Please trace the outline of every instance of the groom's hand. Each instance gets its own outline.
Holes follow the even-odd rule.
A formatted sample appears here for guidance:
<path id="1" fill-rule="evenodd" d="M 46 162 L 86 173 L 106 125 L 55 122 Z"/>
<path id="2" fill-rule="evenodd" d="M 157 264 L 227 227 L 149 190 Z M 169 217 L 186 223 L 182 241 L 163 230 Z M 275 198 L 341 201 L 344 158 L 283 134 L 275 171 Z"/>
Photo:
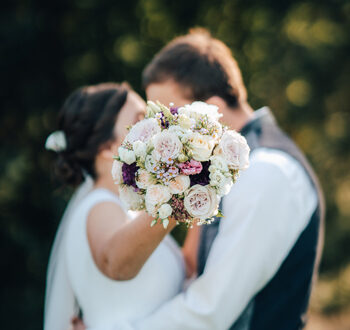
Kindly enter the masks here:
<path id="1" fill-rule="evenodd" d="M 85 324 L 83 322 L 80 318 L 76 317 L 72 318 L 72 330 L 86 330 Z"/>

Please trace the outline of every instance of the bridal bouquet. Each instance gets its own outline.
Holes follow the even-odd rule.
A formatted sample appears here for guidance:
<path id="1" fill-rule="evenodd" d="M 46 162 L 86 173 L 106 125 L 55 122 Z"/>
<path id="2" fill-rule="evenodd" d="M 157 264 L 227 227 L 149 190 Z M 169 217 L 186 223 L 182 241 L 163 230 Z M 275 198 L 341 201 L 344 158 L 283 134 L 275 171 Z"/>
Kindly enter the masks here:
<path id="1" fill-rule="evenodd" d="M 160 220 L 166 229 L 170 217 L 191 227 L 195 221 L 199 225 L 212 222 L 214 216 L 223 216 L 218 209 L 220 197 L 228 193 L 232 185 L 238 177 L 239 171 L 247 168 L 249 164 L 249 148 L 244 137 L 235 131 L 228 129 L 219 122 L 220 115 L 216 106 L 207 104 L 203 102 L 195 102 L 180 108 L 172 107 L 167 107 L 158 102 L 154 103 L 149 100 L 145 119 L 132 126 L 118 151 L 118 155 L 113 163 L 112 174 L 114 182 L 120 185 L 120 197 L 130 210 L 145 210 L 156 219 L 152 220 L 151 227 Z"/>

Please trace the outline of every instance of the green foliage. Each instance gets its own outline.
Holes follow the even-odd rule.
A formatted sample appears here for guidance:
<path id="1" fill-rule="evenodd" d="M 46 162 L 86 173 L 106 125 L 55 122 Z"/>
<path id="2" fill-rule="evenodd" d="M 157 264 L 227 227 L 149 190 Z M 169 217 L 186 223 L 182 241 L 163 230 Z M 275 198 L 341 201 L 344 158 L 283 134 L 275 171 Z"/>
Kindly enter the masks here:
<path id="1" fill-rule="evenodd" d="M 218 212 L 216 216 L 216 217 L 221 218 L 225 217 L 224 216 L 221 210 L 218 210 Z"/>
<path id="2" fill-rule="evenodd" d="M 195 26 L 204 26 L 231 47 L 242 69 L 252 107 L 270 105 L 282 126 L 287 130 L 309 157 L 321 179 L 327 202 L 327 230 L 322 272 L 336 272 L 350 260 L 350 176 L 349 172 L 350 154 L 350 124 L 348 80 L 350 72 L 348 31 L 349 27 L 350 5 L 346 0 L 324 1 L 278 1 L 208 0 L 176 1 L 144 0 L 114 1 L 110 0 L 32 1 L 21 0 L 3 5 L 1 13 L 1 60 L 2 85 L 0 172 L 1 245 L 3 253 L 3 283 L 1 311 L 3 329 L 37 329 L 41 327 L 46 269 L 49 252 L 56 228 L 71 190 L 63 189 L 53 180 L 52 167 L 54 155 L 43 149 L 46 136 L 56 128 L 56 115 L 66 96 L 74 89 L 83 85 L 109 81 L 128 81 L 138 92 L 142 93 L 140 76 L 143 68 L 160 48 L 172 38 Z M 176 229 L 174 235 L 183 240 L 182 232 Z"/>

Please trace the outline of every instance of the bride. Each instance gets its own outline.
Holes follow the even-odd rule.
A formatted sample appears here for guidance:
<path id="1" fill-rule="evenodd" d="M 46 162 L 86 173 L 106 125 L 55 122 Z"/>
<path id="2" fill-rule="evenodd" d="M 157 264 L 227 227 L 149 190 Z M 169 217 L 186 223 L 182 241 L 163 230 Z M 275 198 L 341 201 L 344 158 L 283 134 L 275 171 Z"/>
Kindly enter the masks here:
<path id="1" fill-rule="evenodd" d="M 57 152 L 56 171 L 66 184 L 80 186 L 68 205 L 56 236 L 49 263 L 46 294 L 44 329 L 49 330 L 69 329 L 72 317 L 77 316 L 79 306 L 86 327 L 107 327 L 125 321 L 134 321 L 147 315 L 181 291 L 184 275 L 184 266 L 179 247 L 168 234 L 176 226 L 175 221 L 171 221 L 166 231 L 161 225 L 150 227 L 152 218 L 145 213 L 140 214 L 131 221 L 118 194 L 118 187 L 112 182 L 111 171 L 113 156 L 127 133 L 126 126 L 134 124 L 143 114 L 145 107 L 143 100 L 126 86 L 112 83 L 106 83 L 79 89 L 72 94 L 64 104 L 59 116 L 59 131 L 52 134 L 47 141 L 47 148 Z"/>

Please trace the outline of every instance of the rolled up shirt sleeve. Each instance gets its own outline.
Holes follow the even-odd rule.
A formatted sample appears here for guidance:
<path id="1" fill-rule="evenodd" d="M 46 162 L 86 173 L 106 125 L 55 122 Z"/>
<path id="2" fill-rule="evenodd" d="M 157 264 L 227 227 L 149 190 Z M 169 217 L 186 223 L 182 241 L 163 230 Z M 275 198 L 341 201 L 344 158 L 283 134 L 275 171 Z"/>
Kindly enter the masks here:
<path id="1" fill-rule="evenodd" d="M 255 150 L 251 157 L 251 167 L 243 173 L 224 200 L 224 217 L 220 225 L 218 234 L 212 245 L 203 274 L 194 281 L 187 290 L 166 303 L 149 316 L 133 324 L 126 324 L 118 329 L 163 330 L 228 329 L 239 316 L 253 297 L 264 287 L 277 271 L 308 222 L 317 205 L 316 193 L 304 170 L 298 162 L 285 153 L 275 150 Z"/>

